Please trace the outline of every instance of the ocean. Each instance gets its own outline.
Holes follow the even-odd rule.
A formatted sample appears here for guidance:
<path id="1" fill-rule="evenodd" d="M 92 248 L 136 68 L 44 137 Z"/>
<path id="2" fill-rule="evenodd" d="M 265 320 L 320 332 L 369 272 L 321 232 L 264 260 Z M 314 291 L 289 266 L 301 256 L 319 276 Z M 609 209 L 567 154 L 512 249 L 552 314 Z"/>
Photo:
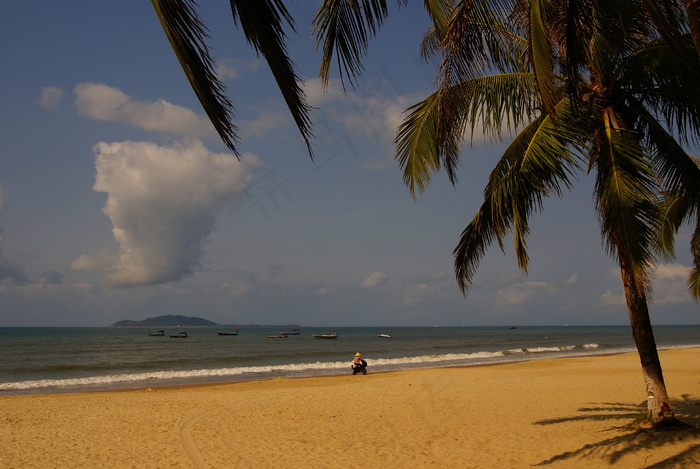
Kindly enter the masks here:
<path id="1" fill-rule="evenodd" d="M 370 373 L 406 369 L 481 365 L 559 357 L 612 354 L 635 351 L 630 326 L 470 327 L 349 327 L 327 328 L 302 327 L 300 335 L 291 335 L 286 338 L 268 338 L 292 327 L 241 326 L 237 336 L 221 336 L 216 333 L 221 327 L 165 328 L 165 336 L 148 336 L 149 329 L 137 327 L 67 328 L 0 328 L 0 395 L 76 392 L 168 386 L 343 374 L 350 373 L 350 364 L 356 352 L 361 352 Z M 685 326 L 656 326 L 654 330 L 658 349 L 700 347 L 700 325 Z M 311 334 L 337 332 L 337 339 L 314 339 Z M 182 331 L 189 333 L 186 339 L 169 338 Z M 378 338 L 381 333 L 390 334 L 391 338 Z"/>

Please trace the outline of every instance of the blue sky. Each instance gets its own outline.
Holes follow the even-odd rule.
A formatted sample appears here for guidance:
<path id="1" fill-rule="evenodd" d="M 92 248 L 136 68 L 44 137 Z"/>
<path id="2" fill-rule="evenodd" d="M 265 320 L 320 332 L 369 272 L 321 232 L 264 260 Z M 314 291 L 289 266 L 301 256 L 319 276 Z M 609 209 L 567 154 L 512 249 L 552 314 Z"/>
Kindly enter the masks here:
<path id="1" fill-rule="evenodd" d="M 562 199 L 547 200 L 543 214 L 533 216 L 529 275 L 518 271 L 512 249 L 488 251 L 466 300 L 456 286 L 452 266 L 452 249 L 479 205 L 482 188 L 503 146 L 478 140 L 464 147 L 457 188 L 440 173 L 422 197 L 413 201 L 393 157 L 393 136 L 403 110 L 433 91 L 433 69 L 418 59 L 417 46 L 428 23 L 418 1 L 405 10 L 393 8 L 389 21 L 372 44 L 358 88 L 344 93 L 335 72 L 328 91 L 322 91 L 317 80 L 320 59 L 308 29 L 319 1 L 299 0 L 288 4 L 297 22 L 289 47 L 313 110 L 315 162 L 311 161 L 264 62 L 256 56 L 232 22 L 228 2 L 206 2 L 201 14 L 210 31 L 212 49 L 237 112 L 241 157 L 239 161 L 219 142 L 181 71 L 149 2 L 20 1 L 0 3 L 0 185 L 0 326 L 104 326 L 123 319 L 140 319 L 166 314 L 184 314 L 232 324 L 297 324 L 321 326 L 627 324 L 619 271 L 604 251 L 591 201 L 591 181 L 584 179 Z M 686 292 L 685 279 L 689 266 L 688 229 L 677 240 L 677 259 L 657 266 L 651 321 L 657 324 L 700 324 L 699 309 Z"/>

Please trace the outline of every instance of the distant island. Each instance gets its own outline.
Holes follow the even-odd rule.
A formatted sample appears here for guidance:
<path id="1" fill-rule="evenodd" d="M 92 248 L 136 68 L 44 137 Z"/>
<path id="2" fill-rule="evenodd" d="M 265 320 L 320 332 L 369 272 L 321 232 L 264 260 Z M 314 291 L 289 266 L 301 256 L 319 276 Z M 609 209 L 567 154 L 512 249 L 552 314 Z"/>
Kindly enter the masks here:
<path id="1" fill-rule="evenodd" d="M 197 317 L 190 317 L 182 315 L 164 315 L 146 319 L 140 321 L 126 320 L 119 321 L 109 326 L 112 327 L 176 327 L 180 326 L 199 327 L 225 326 L 226 327 L 233 326 L 236 324 L 221 324 Z M 244 325 L 249 328 L 290 327 L 296 327 L 300 328 L 302 326 L 294 324 L 280 325 L 267 324 L 263 325 L 259 324 Z"/>
<path id="2" fill-rule="evenodd" d="M 163 315 L 157 317 L 145 319 L 140 321 L 124 320 L 114 323 L 109 327 L 139 327 L 143 326 L 154 327 L 162 327 L 185 326 L 196 327 L 217 326 L 217 323 L 198 317 L 191 317 L 180 315 Z"/>

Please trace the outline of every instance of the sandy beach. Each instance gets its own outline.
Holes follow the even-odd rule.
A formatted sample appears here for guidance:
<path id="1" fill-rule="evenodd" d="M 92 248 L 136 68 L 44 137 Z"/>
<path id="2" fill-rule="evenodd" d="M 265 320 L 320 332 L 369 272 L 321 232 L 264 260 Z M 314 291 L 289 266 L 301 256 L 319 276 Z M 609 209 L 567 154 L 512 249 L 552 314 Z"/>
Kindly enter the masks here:
<path id="1" fill-rule="evenodd" d="M 625 429 L 644 409 L 645 392 L 637 354 L 542 360 L 502 365 L 374 373 L 368 375 L 289 379 L 178 388 L 153 388 L 127 391 L 0 397 L 0 468 L 7 468 L 381 468 L 603 468 L 679 468 L 700 467 L 700 435 L 672 432 L 659 434 Z M 667 386 L 678 416 L 687 423 L 700 427 L 700 348 L 660 352 Z"/>

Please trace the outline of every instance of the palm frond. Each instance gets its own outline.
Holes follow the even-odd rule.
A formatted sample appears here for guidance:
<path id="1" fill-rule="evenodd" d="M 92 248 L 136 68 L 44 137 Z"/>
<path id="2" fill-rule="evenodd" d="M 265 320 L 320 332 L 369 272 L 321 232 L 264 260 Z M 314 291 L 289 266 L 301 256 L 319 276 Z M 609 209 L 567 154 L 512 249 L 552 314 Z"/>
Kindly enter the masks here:
<path id="1" fill-rule="evenodd" d="M 456 182 L 455 170 L 459 157 L 460 147 L 468 131 L 472 139 L 477 131 L 481 134 L 499 138 L 504 130 L 514 130 L 532 117 L 538 105 L 532 75 L 524 72 L 483 77 L 444 88 L 433 94 L 423 101 L 408 109 L 409 113 L 399 127 L 395 141 L 397 145 L 396 158 L 404 172 L 404 181 L 414 195 L 424 192 L 432 174 L 444 165 L 452 182 Z"/>
<path id="2" fill-rule="evenodd" d="M 686 0 L 684 3 L 685 10 L 687 17 L 691 34 L 697 55 L 697 58 L 700 59 L 700 0 Z M 665 0 L 670 2 L 672 0 Z"/>
<path id="3" fill-rule="evenodd" d="M 687 283 L 691 295 L 696 301 L 700 300 L 700 217 L 696 224 L 695 229 L 691 238 L 691 252 L 693 259 L 694 266 L 691 270 Z"/>
<path id="4" fill-rule="evenodd" d="M 435 31 L 438 37 L 444 36 L 445 31 L 455 8 L 455 0 L 424 0 L 424 4 L 426 11 L 431 19 Z"/>
<path id="5" fill-rule="evenodd" d="M 423 193 L 430 181 L 433 173 L 439 171 L 440 163 L 436 130 L 438 126 L 439 112 L 438 102 L 439 98 L 438 94 L 433 94 L 424 100 L 408 109 L 409 113 L 400 125 L 394 141 L 396 145 L 396 157 L 403 172 L 403 179 L 415 199 L 417 193 Z"/>
<path id="6" fill-rule="evenodd" d="M 312 33 L 316 36 L 317 46 L 323 42 L 322 59 L 320 73 L 323 85 L 327 87 L 334 53 L 337 54 L 337 62 L 343 87 L 346 80 L 354 86 L 358 78 L 362 75 L 363 69 L 361 59 L 366 53 L 371 36 L 375 35 L 388 15 L 388 9 L 386 0 L 324 0 L 312 23 Z M 398 5 L 405 4 L 408 0 L 397 0 Z"/>
<path id="7" fill-rule="evenodd" d="M 688 16 L 685 17 L 683 8 L 679 1 L 669 0 L 639 0 L 648 13 L 649 18 L 664 41 L 667 44 L 673 49 L 682 60 L 691 63 L 700 59 L 700 47 L 691 47 L 689 50 L 685 45 L 685 40 L 682 35 L 687 32 L 689 28 L 689 22 L 692 26 L 692 20 L 700 21 L 700 2 L 686 2 L 689 7 L 687 11 Z M 694 3 L 697 15 L 696 18 L 690 18 L 693 4 Z M 700 26 L 695 25 L 695 29 L 699 30 Z"/>
<path id="8" fill-rule="evenodd" d="M 615 255 L 633 277 L 633 282 L 639 294 L 651 296 L 651 286 L 649 276 L 654 259 L 654 249 L 656 245 L 656 235 L 661 227 L 661 216 L 656 197 L 658 190 L 651 164 L 637 138 L 633 133 L 621 127 L 612 109 L 608 108 L 603 111 L 603 116 L 597 136 L 596 147 L 597 174 L 595 192 L 595 202 L 607 251 L 611 255 Z"/>
<path id="9" fill-rule="evenodd" d="M 473 282 L 476 271 L 489 246 L 496 240 L 502 247 L 503 243 L 503 233 L 507 227 L 502 225 L 502 219 L 491 212 L 493 208 L 490 200 L 485 199 L 476 215 L 461 234 L 459 242 L 454 251 L 454 265 L 458 286 L 466 297 L 469 287 Z"/>
<path id="10" fill-rule="evenodd" d="M 629 109 L 638 118 L 636 129 L 639 134 L 644 135 L 645 146 L 650 153 L 656 171 L 662 182 L 664 191 L 671 196 L 687 200 L 687 204 L 696 205 L 700 204 L 700 160 L 687 153 L 681 145 L 659 120 L 640 103 L 631 100 Z M 682 213 L 688 213 L 687 209 Z"/>
<path id="11" fill-rule="evenodd" d="M 640 129 L 646 136 L 646 146 L 651 153 L 654 168 L 659 177 L 662 184 L 662 198 L 659 203 L 663 224 L 659 233 L 658 246 L 657 250 L 668 259 L 673 258 L 675 236 L 681 226 L 695 218 L 699 221 L 700 207 L 700 161 L 687 153 L 676 140 L 662 126 L 652 115 L 640 113 Z"/>
<path id="12" fill-rule="evenodd" d="M 426 62 L 435 57 L 441 52 L 441 39 L 438 32 L 435 28 L 430 28 L 424 35 L 424 36 L 419 47 L 419 54 L 422 60 L 426 61 Z"/>
<path id="13" fill-rule="evenodd" d="M 287 22 L 293 30 L 294 25 L 291 17 L 281 0 L 230 0 L 234 21 L 240 24 L 247 41 L 265 58 L 296 124 L 305 142 L 310 155 L 313 155 L 311 144 L 312 135 L 309 115 L 310 109 L 303 91 L 300 85 L 300 80 L 296 74 L 293 62 L 289 59 L 285 43 L 285 35 L 282 22 Z"/>
<path id="14" fill-rule="evenodd" d="M 218 80 L 215 71 L 214 63 L 207 45 L 208 34 L 195 9 L 196 5 L 193 0 L 152 0 L 153 6 L 169 41 L 187 78 L 202 106 L 220 137 L 229 149 L 238 155 L 236 146 L 238 142 L 237 130 L 233 122 L 234 109 L 232 104 L 226 96 L 226 89 L 224 84 Z"/>
<path id="15" fill-rule="evenodd" d="M 582 105 L 583 93 L 586 88 L 583 77 L 585 73 L 587 62 L 586 53 L 588 49 L 587 45 L 592 33 L 590 21 L 589 6 L 588 0 L 568 0 L 564 19 L 564 25 L 557 24 L 553 27 L 562 33 L 560 54 L 562 55 L 564 73 L 566 77 L 565 85 L 567 94 L 576 107 Z"/>
<path id="16" fill-rule="evenodd" d="M 656 114 L 661 116 L 666 125 L 679 134 L 682 143 L 700 143 L 700 93 L 697 84 L 700 80 L 700 60 L 693 62 L 678 60 L 676 53 L 667 45 L 659 41 L 654 41 L 638 49 L 626 62 L 625 71 L 621 79 L 629 90 L 647 107 Z M 687 34 L 683 42 L 686 51 L 690 51 L 693 47 Z"/>
<path id="17" fill-rule="evenodd" d="M 503 72 L 528 71 L 521 63 L 521 59 L 527 48 L 527 41 L 515 32 L 515 26 L 508 21 L 508 15 L 499 9 L 499 3 L 486 0 L 463 1 L 456 10 L 442 38 L 443 59 L 438 72 L 439 80 L 442 88 L 498 71 Z M 511 2 L 504 0 L 505 5 Z"/>
<path id="18" fill-rule="evenodd" d="M 456 174 L 462 142 L 467 135 L 471 141 L 477 133 L 500 141 L 504 132 L 513 131 L 531 119 L 540 106 L 532 73 L 512 73 L 510 74 L 491 75 L 467 81 L 440 91 L 440 118 L 438 122 L 437 136 L 440 159 L 451 181 L 456 184 L 457 178 Z"/>
<path id="19" fill-rule="evenodd" d="M 561 195 L 562 189 L 571 187 L 571 177 L 579 168 L 579 161 L 571 148 L 577 148 L 580 136 L 572 125 L 571 132 L 555 124 L 549 116 L 545 115 L 534 120 L 521 131 L 509 146 L 491 174 L 484 193 L 484 201 L 476 216 L 463 232 L 454 253 L 455 270 L 458 284 L 465 294 L 474 277 L 479 262 L 492 242 L 497 241 L 503 250 L 503 239 L 509 231 L 513 231 L 514 245 L 519 267 L 527 273 L 529 259 L 526 247 L 529 230 L 529 216 L 541 210 L 544 198 Z M 568 115 L 570 103 L 567 99 L 556 105 L 559 115 Z"/>
<path id="20" fill-rule="evenodd" d="M 551 44 L 548 35 L 546 13 L 549 9 L 550 0 L 532 0 L 530 8 L 529 36 L 531 61 L 543 104 L 548 113 L 555 118 L 555 105 L 557 101 L 555 84 L 556 80 L 554 72 L 554 56 Z"/>
<path id="21" fill-rule="evenodd" d="M 571 102 L 566 98 L 556 105 L 557 116 L 563 117 L 557 124 L 548 114 L 536 120 L 513 140 L 491 174 L 484 196 L 489 197 L 494 194 L 493 203 L 498 204 L 498 209 L 494 211 L 512 222 L 514 240 L 514 247 L 519 267 L 526 272 L 529 259 L 526 249 L 526 241 L 529 234 L 529 218 L 532 213 L 541 211 L 544 198 L 554 196 L 561 197 L 563 189 L 571 189 L 571 176 L 580 169 L 581 160 L 576 157 L 584 150 L 581 146 L 582 136 L 579 131 L 579 127 L 571 114 Z"/>

